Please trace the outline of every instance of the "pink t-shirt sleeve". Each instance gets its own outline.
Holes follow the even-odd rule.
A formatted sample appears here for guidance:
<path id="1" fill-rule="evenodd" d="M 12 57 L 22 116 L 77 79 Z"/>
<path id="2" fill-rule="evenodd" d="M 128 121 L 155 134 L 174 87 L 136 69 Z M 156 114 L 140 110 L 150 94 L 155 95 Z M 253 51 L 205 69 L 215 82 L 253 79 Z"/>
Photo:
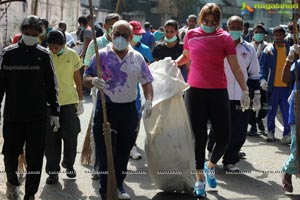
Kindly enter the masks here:
<path id="1" fill-rule="evenodd" d="M 226 45 L 225 46 L 225 56 L 232 55 L 236 55 L 236 50 L 234 42 L 231 36 L 230 35 L 226 35 L 225 38 Z"/>
<path id="2" fill-rule="evenodd" d="M 233 41 L 230 35 L 226 32 L 219 28 L 216 32 L 208 34 L 202 31 L 203 30 L 199 27 L 188 32 L 185 38 L 184 49 L 189 50 L 191 58 L 191 62 L 190 71 L 188 75 L 188 82 L 191 87 L 202 88 L 227 88 L 227 84 L 226 77 L 224 69 L 224 58 L 229 55 L 236 55 L 236 49 Z"/>

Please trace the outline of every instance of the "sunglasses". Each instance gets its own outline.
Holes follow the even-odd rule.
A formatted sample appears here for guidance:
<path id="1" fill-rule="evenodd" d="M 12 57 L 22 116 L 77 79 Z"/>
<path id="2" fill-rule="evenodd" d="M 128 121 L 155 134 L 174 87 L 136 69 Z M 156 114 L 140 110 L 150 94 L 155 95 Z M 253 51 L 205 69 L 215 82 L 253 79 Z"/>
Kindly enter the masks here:
<path id="1" fill-rule="evenodd" d="M 128 39 L 128 37 L 131 35 L 128 33 L 121 33 L 118 31 L 117 31 L 113 33 L 113 36 L 116 37 L 122 36 L 123 38 Z"/>

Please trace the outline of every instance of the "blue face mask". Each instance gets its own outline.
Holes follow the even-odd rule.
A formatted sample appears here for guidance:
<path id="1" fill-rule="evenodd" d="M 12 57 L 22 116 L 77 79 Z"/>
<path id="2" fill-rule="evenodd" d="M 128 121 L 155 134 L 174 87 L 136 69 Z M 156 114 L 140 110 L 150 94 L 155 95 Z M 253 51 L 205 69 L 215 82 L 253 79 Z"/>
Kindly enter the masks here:
<path id="1" fill-rule="evenodd" d="M 38 37 L 23 35 L 22 36 L 22 40 L 26 46 L 33 46 L 38 43 Z"/>
<path id="2" fill-rule="evenodd" d="M 262 33 L 257 33 L 256 35 L 255 33 L 253 37 L 256 42 L 261 42 L 263 40 L 264 36 Z"/>
<path id="3" fill-rule="evenodd" d="M 134 35 L 133 37 L 133 41 L 136 43 L 140 41 L 142 39 L 142 35 Z"/>
<path id="4" fill-rule="evenodd" d="M 113 43 L 114 49 L 115 47 L 118 51 L 122 51 L 124 50 L 128 47 L 129 43 L 126 39 L 121 36 L 118 37 L 113 39 Z"/>
<path id="5" fill-rule="evenodd" d="M 201 24 L 201 26 L 202 30 L 206 33 L 211 33 L 215 31 L 216 30 L 216 26 L 209 27 L 203 24 Z"/>
<path id="6" fill-rule="evenodd" d="M 169 43 L 173 42 L 177 40 L 177 36 L 175 34 L 175 36 L 170 39 L 169 39 L 166 37 L 164 37 L 164 41 L 168 43 Z"/>
<path id="7" fill-rule="evenodd" d="M 234 41 L 239 39 L 241 37 L 242 31 L 229 31 L 229 32 L 231 36 Z"/>

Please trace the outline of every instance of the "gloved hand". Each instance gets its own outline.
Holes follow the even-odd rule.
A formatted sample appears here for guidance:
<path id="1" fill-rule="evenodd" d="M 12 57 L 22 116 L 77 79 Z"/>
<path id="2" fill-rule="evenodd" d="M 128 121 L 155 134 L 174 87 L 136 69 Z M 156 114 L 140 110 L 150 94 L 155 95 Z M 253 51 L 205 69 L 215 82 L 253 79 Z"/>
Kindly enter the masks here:
<path id="1" fill-rule="evenodd" d="M 294 57 L 295 53 L 298 54 L 299 54 L 299 45 L 298 44 L 294 44 L 294 45 L 290 47 L 289 53 L 286 59 L 286 61 L 293 62 L 294 61 Z"/>
<path id="2" fill-rule="evenodd" d="M 244 92 L 243 90 L 242 98 L 241 96 L 240 102 L 242 110 L 242 112 L 243 112 L 250 107 L 250 101 L 249 92 L 245 90 Z"/>
<path id="3" fill-rule="evenodd" d="M 176 60 L 171 60 L 171 63 L 174 67 L 178 67 L 178 62 L 177 64 Z"/>
<path id="4" fill-rule="evenodd" d="M 152 101 L 150 100 L 146 100 L 141 109 L 145 111 L 145 117 L 148 118 L 151 116 L 152 112 Z"/>
<path id="5" fill-rule="evenodd" d="M 262 79 L 260 83 L 260 85 L 262 89 L 262 90 L 267 91 L 268 85 L 267 81 L 264 79 Z"/>
<path id="6" fill-rule="evenodd" d="M 260 98 L 261 100 L 261 94 L 259 93 L 258 93 L 254 94 L 252 109 L 254 111 L 258 111 L 261 107 L 261 103 Z"/>
<path id="7" fill-rule="evenodd" d="M 78 104 L 77 105 L 77 110 L 76 114 L 79 115 L 81 115 L 84 111 L 84 109 L 83 100 L 79 100 Z"/>
<path id="8" fill-rule="evenodd" d="M 97 77 L 96 77 L 92 79 L 92 82 L 93 86 L 97 88 L 98 89 L 99 89 L 103 90 L 105 86 L 105 82 L 102 78 L 100 79 Z"/>
<path id="9" fill-rule="evenodd" d="M 270 44 L 266 46 L 264 50 L 265 53 L 267 53 L 267 55 L 272 55 L 273 57 L 272 49 L 272 45 Z"/>
<path id="10" fill-rule="evenodd" d="M 60 127 L 59 118 L 58 116 L 50 116 L 50 125 L 55 127 L 53 127 L 53 132 L 57 132 Z"/>

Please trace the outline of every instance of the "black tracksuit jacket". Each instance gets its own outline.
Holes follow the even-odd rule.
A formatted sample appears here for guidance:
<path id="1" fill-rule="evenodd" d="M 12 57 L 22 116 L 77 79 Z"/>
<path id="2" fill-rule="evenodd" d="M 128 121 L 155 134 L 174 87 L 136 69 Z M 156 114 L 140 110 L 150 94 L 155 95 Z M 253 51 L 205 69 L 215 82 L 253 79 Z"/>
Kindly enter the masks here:
<path id="1" fill-rule="evenodd" d="M 46 49 L 40 45 L 28 46 L 21 42 L 11 45 L 5 48 L 0 59 L 0 103 L 1 103 L 5 93 L 4 119 L 13 122 L 22 122 L 40 120 L 46 119 L 47 111 L 47 103 L 50 104 L 51 111 L 51 115 L 58 116 L 59 108 L 57 97 L 57 80 L 53 64 L 50 55 Z"/>

